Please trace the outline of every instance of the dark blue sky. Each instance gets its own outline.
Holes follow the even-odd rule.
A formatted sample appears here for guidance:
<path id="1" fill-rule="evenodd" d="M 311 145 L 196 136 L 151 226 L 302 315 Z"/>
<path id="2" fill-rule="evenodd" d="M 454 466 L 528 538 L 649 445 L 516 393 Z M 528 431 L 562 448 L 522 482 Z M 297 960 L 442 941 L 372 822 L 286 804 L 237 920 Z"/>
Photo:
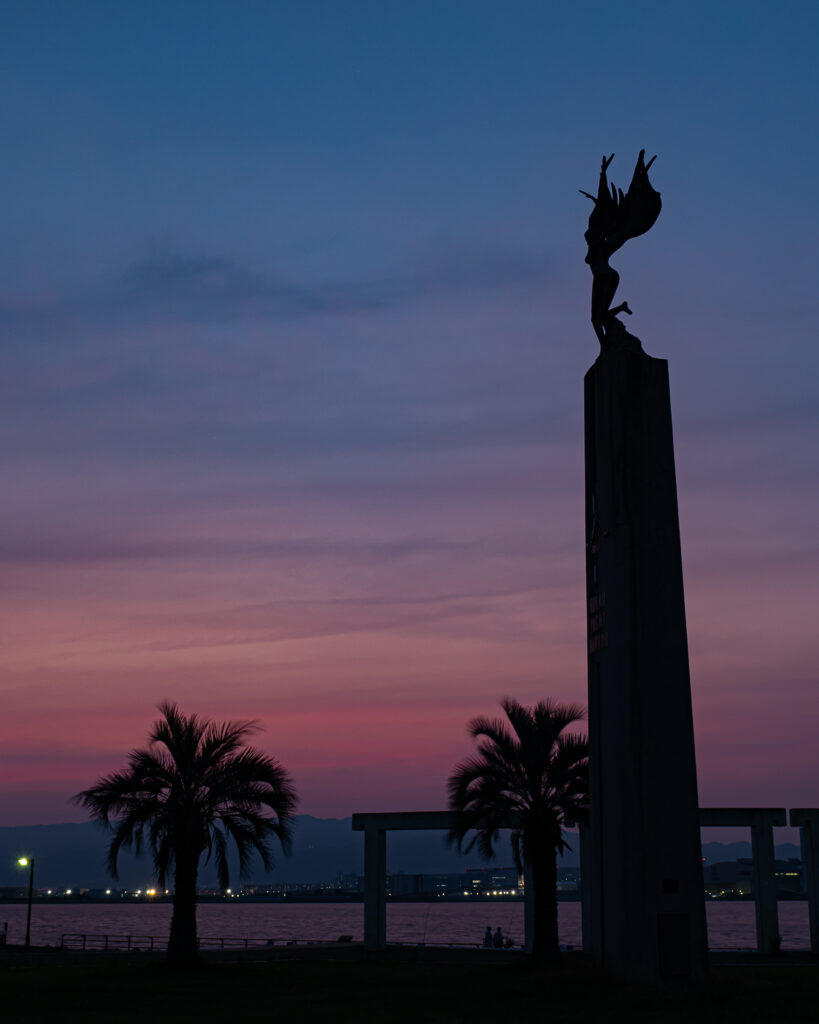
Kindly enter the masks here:
<path id="1" fill-rule="evenodd" d="M 617 153 L 609 176 L 625 188 L 640 148 L 659 154 L 651 175 L 665 202 L 658 225 L 614 259 L 646 351 L 670 359 L 702 802 L 815 804 L 815 712 L 816 327 L 817 6 L 806 3 L 356 3 L 48 3 L 6 2 L 0 37 L 0 115 L 4 136 L 0 313 L 4 579 L 4 777 L 30 780 L 0 793 L 0 822 L 67 818 L 66 798 L 141 738 L 161 697 L 216 715 L 262 718 L 272 747 L 300 779 L 307 813 L 442 805 L 446 772 L 467 747 L 462 724 L 501 697 L 583 699 L 582 375 L 596 356 L 582 237 L 602 153 Z"/>

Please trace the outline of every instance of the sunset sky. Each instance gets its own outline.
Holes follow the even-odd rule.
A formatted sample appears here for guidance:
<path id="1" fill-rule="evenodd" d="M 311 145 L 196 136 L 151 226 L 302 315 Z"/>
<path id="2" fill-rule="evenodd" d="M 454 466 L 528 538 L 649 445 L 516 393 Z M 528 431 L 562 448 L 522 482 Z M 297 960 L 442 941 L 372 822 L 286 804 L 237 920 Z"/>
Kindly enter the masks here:
<path id="1" fill-rule="evenodd" d="M 583 237 L 602 153 L 616 153 L 609 177 L 625 189 L 640 148 L 659 154 L 650 174 L 665 203 L 656 227 L 615 256 L 632 332 L 670 367 L 701 805 L 819 806 L 817 580 L 817 61 L 819 5 L 805 2 L 400 2 L 51 2 L 6 0 L 0 35 L 2 404 L 0 826 L 84 819 L 68 798 L 141 744 L 163 698 L 216 718 L 259 718 L 258 745 L 282 759 L 295 777 L 304 814 L 339 817 L 358 811 L 443 808 L 447 772 L 468 752 L 467 719 L 494 711 L 501 696 L 585 701 L 582 377 L 597 355 Z"/>

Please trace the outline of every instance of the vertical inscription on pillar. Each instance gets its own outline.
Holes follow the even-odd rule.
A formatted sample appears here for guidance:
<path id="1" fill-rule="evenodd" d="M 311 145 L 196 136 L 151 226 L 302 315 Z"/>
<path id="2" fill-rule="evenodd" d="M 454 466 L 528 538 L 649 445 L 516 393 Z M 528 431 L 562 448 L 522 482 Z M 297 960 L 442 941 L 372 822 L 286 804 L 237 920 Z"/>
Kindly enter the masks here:
<path id="1" fill-rule="evenodd" d="M 599 550 L 598 533 L 598 519 L 596 507 L 596 498 L 593 494 L 591 497 L 591 520 L 587 542 L 587 547 L 588 559 L 587 557 L 590 590 L 596 590 L 598 581 L 597 558 Z"/>
<path id="2" fill-rule="evenodd" d="M 592 654 L 603 649 L 608 646 L 608 634 L 606 624 L 606 593 L 603 591 L 589 598 L 588 607 L 588 635 L 589 653 Z"/>
<path id="3" fill-rule="evenodd" d="M 591 494 L 591 520 L 587 542 L 588 560 L 588 588 L 589 592 L 587 621 L 588 625 L 588 643 L 589 655 L 608 647 L 608 634 L 606 626 L 606 592 L 597 592 L 598 578 L 599 528 L 596 495 Z"/>

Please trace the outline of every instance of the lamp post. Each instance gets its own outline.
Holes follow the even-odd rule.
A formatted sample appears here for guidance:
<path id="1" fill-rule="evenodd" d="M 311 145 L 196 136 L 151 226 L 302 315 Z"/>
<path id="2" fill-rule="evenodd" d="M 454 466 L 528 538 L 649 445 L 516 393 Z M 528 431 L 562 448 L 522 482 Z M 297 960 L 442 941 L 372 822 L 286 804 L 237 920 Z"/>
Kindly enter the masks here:
<path id="1" fill-rule="evenodd" d="M 18 864 L 22 867 L 29 866 L 29 882 L 27 912 L 27 919 L 25 941 L 25 949 L 27 952 L 30 948 L 31 915 L 33 895 L 33 886 L 35 859 L 31 858 L 22 857 L 18 859 Z"/>

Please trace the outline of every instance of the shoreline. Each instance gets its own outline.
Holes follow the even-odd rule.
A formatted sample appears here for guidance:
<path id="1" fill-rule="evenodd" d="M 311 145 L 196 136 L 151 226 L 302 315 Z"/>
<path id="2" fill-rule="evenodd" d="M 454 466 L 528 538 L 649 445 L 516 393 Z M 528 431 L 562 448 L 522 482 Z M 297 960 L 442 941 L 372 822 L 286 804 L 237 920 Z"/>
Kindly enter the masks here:
<path id="1" fill-rule="evenodd" d="M 307 895 L 255 895 L 239 896 L 199 895 L 196 900 L 200 904 L 246 905 L 258 903 L 289 904 L 364 904 L 363 893 L 352 893 L 348 895 L 311 896 Z M 169 894 L 155 897 L 112 896 L 35 896 L 31 905 L 144 905 L 172 904 L 173 896 Z M 523 903 L 525 898 L 521 896 L 441 896 L 431 895 L 407 895 L 387 896 L 386 902 L 400 904 L 437 904 L 484 905 L 506 903 Z M 706 893 L 703 898 L 705 903 L 754 903 L 754 895 L 728 896 L 710 896 Z M 803 894 L 792 895 L 777 894 L 777 903 L 806 902 L 808 897 Z M 0 897 L 0 905 L 27 905 L 27 897 Z M 558 903 L 581 903 L 580 894 L 560 894 L 557 898 Z"/>

